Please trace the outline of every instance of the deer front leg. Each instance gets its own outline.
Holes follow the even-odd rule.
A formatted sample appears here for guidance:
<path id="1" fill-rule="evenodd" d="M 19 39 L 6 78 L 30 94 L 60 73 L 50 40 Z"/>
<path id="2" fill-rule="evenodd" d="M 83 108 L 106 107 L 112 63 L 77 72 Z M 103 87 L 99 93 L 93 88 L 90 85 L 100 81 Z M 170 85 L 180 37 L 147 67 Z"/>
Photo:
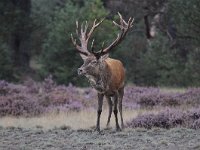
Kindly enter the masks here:
<path id="1" fill-rule="evenodd" d="M 115 117 L 116 125 L 116 129 L 117 131 L 121 131 L 118 121 L 118 115 L 117 117 L 118 111 L 117 107 L 118 109 L 117 105 L 118 107 L 118 92 L 116 92 L 116 93 L 113 98 L 114 98 L 114 112 L 113 110 Z"/>
<path id="2" fill-rule="evenodd" d="M 106 97 L 107 99 L 109 109 L 109 113 L 107 123 L 107 129 L 109 127 L 111 115 L 112 113 L 112 104 L 113 106 L 111 99 L 112 98 L 108 96 Z"/>
<path id="3" fill-rule="evenodd" d="M 98 104 L 97 117 L 96 129 L 95 130 L 99 132 L 100 132 L 100 118 L 102 110 L 103 100 L 104 95 L 100 93 L 98 93 Z"/>
<path id="4" fill-rule="evenodd" d="M 123 130 L 124 126 L 123 120 L 122 109 L 122 103 L 124 92 L 124 87 L 120 89 L 119 90 L 119 111 L 121 119 L 121 127 Z"/>

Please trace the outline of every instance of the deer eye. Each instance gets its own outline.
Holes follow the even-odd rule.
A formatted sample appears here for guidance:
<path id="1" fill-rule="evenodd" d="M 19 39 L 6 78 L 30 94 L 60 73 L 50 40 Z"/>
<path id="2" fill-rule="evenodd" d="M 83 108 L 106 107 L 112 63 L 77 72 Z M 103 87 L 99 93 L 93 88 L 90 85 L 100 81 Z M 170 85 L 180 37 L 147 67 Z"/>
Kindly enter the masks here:
<path id="1" fill-rule="evenodd" d="M 91 61 L 91 64 L 96 64 L 97 62 L 98 61 L 95 60 Z"/>

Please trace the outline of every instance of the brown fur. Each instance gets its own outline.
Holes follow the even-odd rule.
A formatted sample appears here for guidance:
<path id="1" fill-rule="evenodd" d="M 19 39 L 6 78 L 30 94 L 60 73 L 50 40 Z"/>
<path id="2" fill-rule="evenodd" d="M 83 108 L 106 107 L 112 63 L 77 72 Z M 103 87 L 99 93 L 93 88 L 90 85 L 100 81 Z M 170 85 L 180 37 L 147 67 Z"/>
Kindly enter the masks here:
<path id="1" fill-rule="evenodd" d="M 111 76 L 109 77 L 110 79 L 109 89 L 110 91 L 114 91 L 118 90 L 124 86 L 125 71 L 122 63 L 121 62 L 121 61 L 114 59 L 109 58 L 105 60 L 106 64 L 107 64 L 108 68 L 109 71 Z"/>

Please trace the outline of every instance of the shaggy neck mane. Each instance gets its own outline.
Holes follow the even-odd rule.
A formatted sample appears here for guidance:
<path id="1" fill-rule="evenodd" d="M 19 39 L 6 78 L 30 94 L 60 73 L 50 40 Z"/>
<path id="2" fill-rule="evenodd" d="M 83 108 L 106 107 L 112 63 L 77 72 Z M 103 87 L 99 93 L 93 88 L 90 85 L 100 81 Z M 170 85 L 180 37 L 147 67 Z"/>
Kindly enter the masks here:
<path id="1" fill-rule="evenodd" d="M 101 80 L 101 82 L 103 86 L 104 90 L 107 90 L 108 87 L 106 86 L 110 84 L 107 82 L 111 81 L 109 79 L 110 73 L 109 68 L 106 62 L 104 60 L 104 62 L 100 64 L 100 71 L 99 75 Z"/>
<path id="2" fill-rule="evenodd" d="M 99 64 L 99 74 L 96 76 L 90 77 L 88 78 L 90 83 L 92 87 L 96 89 L 98 92 L 102 93 L 106 91 L 108 89 L 109 81 L 110 72 L 107 64 L 104 60 L 103 62 Z"/>

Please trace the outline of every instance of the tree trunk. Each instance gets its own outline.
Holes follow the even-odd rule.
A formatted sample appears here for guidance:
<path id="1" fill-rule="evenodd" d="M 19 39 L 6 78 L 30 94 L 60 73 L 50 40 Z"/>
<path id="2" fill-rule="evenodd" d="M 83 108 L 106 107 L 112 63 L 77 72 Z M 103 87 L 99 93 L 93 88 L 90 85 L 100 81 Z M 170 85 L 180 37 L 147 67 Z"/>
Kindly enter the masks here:
<path id="1" fill-rule="evenodd" d="M 11 48 L 13 52 L 13 60 L 14 66 L 16 66 L 18 68 L 27 68 L 29 67 L 30 53 L 31 49 L 30 44 L 30 35 L 31 29 L 30 18 L 31 4 L 31 0 L 12 0 L 12 3 L 14 7 L 14 11 L 16 19 L 15 24 L 14 30 L 11 34 Z"/>

